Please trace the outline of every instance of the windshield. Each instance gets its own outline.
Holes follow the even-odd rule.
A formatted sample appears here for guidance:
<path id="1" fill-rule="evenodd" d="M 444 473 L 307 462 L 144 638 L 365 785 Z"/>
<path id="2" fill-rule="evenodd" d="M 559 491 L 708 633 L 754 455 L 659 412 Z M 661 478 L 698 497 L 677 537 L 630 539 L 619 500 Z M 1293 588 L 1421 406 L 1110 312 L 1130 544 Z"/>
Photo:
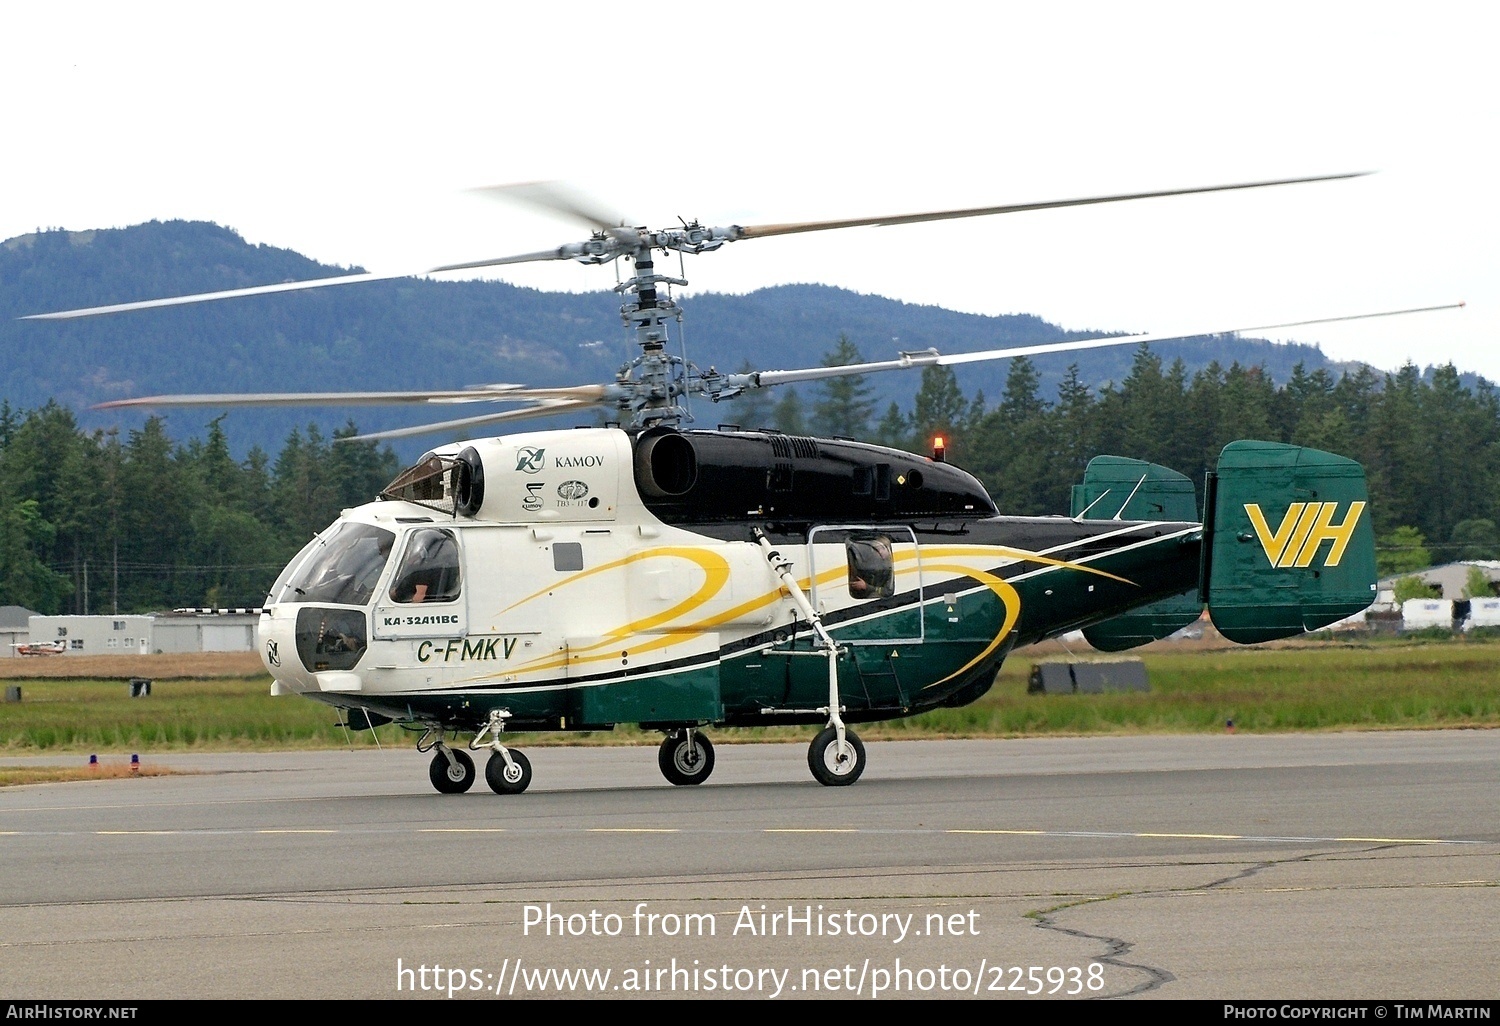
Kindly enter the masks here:
<path id="1" fill-rule="evenodd" d="M 300 560 L 300 564 L 288 578 L 275 601 L 292 603 L 321 602 L 363 606 L 370 601 L 394 544 L 394 533 L 380 528 L 345 521 L 337 524 L 318 541 L 312 551 Z"/>

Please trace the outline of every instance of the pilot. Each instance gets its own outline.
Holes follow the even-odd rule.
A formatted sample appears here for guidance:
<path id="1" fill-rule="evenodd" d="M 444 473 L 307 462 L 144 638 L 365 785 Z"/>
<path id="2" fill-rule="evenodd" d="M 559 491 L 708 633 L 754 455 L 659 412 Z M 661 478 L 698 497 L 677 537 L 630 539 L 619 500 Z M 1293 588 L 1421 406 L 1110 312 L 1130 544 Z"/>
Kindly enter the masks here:
<path id="1" fill-rule="evenodd" d="M 894 593 L 892 546 L 889 539 L 883 535 L 867 539 L 849 540 L 847 544 L 850 596 L 859 599 L 888 597 Z"/>
<path id="2" fill-rule="evenodd" d="M 452 600 L 457 597 L 458 572 L 458 554 L 452 537 L 443 531 L 423 530 L 416 533 L 391 590 L 391 598 L 398 603 L 420 603 Z"/>

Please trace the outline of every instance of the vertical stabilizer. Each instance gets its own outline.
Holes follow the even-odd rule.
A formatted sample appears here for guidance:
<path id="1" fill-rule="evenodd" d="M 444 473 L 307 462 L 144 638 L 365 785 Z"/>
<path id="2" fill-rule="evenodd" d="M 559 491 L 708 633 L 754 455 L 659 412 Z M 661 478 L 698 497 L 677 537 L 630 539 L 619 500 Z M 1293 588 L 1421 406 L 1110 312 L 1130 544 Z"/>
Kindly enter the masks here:
<path id="1" fill-rule="evenodd" d="M 1226 637 L 1241 644 L 1265 641 L 1319 629 L 1365 609 L 1375 597 L 1376 577 L 1374 544 L 1364 470 L 1357 462 L 1319 450 L 1271 442 L 1236 441 L 1223 448 L 1210 490 L 1211 518 L 1205 526 L 1207 549 L 1204 570 L 1208 607 L 1216 627 Z"/>
<path id="2" fill-rule="evenodd" d="M 1199 518 L 1194 485 L 1185 475 L 1156 464 L 1115 456 L 1099 456 L 1089 462 L 1083 481 L 1072 489 L 1072 515 L 1077 519 L 1196 522 Z M 1123 651 L 1170 635 L 1196 621 L 1203 611 L 1198 588 L 1189 592 L 1155 602 L 1085 628 L 1083 634 L 1091 646 L 1102 651 Z"/>

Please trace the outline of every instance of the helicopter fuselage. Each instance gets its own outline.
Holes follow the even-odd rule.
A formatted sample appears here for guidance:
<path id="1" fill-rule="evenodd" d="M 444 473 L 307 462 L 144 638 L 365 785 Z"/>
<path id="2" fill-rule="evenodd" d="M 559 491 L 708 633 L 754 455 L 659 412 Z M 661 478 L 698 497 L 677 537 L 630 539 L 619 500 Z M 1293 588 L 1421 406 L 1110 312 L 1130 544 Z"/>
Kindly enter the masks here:
<path id="1" fill-rule="evenodd" d="M 844 721 L 883 720 L 972 701 L 985 693 L 1010 649 L 1099 621 L 1196 586 L 1202 531 L 1198 523 L 999 516 L 979 482 L 953 466 L 872 444 L 761 432 L 581 429 L 508 436 L 435 450 L 394 483 L 381 500 L 347 511 L 288 567 L 270 598 L 260 628 L 260 650 L 277 688 L 346 708 L 356 726 L 393 720 L 455 730 L 479 730 L 498 713 L 507 730 L 597 730 L 628 722 L 658 729 L 828 722 L 830 684 L 828 655 L 767 551 L 790 563 L 796 587 L 837 644 L 837 691 Z"/>

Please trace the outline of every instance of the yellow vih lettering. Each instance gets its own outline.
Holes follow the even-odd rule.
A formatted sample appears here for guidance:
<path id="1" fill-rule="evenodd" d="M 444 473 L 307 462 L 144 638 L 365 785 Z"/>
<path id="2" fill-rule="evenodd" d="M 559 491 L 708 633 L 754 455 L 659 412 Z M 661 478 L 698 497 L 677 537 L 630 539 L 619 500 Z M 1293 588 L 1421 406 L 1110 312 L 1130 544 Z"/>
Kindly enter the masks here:
<path id="1" fill-rule="evenodd" d="M 1245 510 L 1268 559 L 1273 566 L 1277 565 L 1298 522 L 1304 507 L 1304 503 L 1292 503 L 1276 533 L 1272 533 L 1258 504 L 1253 503 L 1244 505 Z"/>
<path id="2" fill-rule="evenodd" d="M 1334 502 L 1322 503 L 1322 508 L 1296 559 L 1295 565 L 1299 567 L 1309 566 L 1323 540 L 1329 540 L 1333 543 L 1323 566 L 1331 568 L 1337 567 L 1351 539 L 1366 503 L 1362 501 L 1352 502 L 1349 512 L 1341 524 L 1333 526 L 1332 521 L 1338 504 Z"/>
<path id="3" fill-rule="evenodd" d="M 1283 552 L 1280 560 L 1276 565 L 1280 567 L 1291 567 L 1299 554 L 1323 504 L 1319 503 L 1308 503 L 1304 507 L 1291 538 Z"/>

